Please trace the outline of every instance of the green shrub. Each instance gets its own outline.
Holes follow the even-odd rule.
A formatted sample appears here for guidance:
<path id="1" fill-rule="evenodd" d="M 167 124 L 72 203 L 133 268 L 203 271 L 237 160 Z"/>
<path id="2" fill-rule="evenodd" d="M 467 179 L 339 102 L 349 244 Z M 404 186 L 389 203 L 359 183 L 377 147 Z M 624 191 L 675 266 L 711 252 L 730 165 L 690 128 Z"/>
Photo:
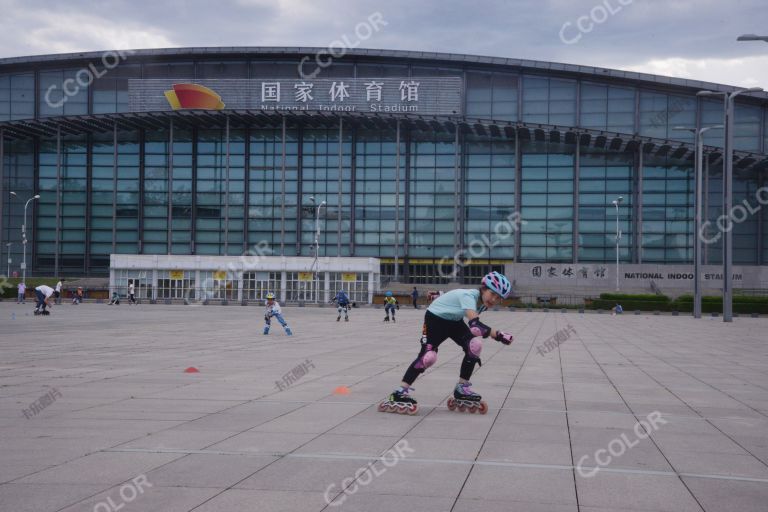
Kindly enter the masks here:
<path id="1" fill-rule="evenodd" d="M 44 284 L 54 288 L 58 280 L 54 277 L 29 277 L 26 281 L 26 298 L 34 297 L 34 288 Z M 0 292 L 0 298 L 7 299 L 16 299 L 18 291 L 17 286 L 20 281 L 22 281 L 22 278 L 10 278 L 6 281 L 9 286 L 4 286 Z"/>
<path id="2" fill-rule="evenodd" d="M 639 310 L 644 311 L 669 311 L 671 303 L 669 297 L 663 295 L 647 294 L 632 294 L 610 293 L 602 293 L 599 299 L 593 299 L 589 302 L 585 301 L 585 306 L 591 309 L 596 309 L 611 310 L 618 302 L 625 311 Z"/>
<path id="3" fill-rule="evenodd" d="M 768 314 L 768 297 L 740 296 L 733 296 L 733 311 L 736 313 L 751 314 L 749 313 Z M 717 312 L 722 312 L 722 296 L 702 296 L 702 312 L 706 313 Z M 688 293 L 677 298 L 673 303 L 673 309 L 683 312 L 689 312 L 693 311 L 693 296 Z"/>

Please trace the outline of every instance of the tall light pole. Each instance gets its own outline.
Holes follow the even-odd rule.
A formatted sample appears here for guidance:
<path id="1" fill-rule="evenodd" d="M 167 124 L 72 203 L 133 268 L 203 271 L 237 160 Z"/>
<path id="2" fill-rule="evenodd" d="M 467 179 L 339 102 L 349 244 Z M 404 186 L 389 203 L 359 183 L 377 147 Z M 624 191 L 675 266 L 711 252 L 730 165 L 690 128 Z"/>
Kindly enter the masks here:
<path id="1" fill-rule="evenodd" d="M 723 95 L 725 104 L 725 157 L 723 177 L 723 206 L 724 216 L 728 223 L 728 228 L 724 234 L 723 253 L 723 322 L 732 322 L 732 221 L 730 221 L 732 200 L 733 154 L 734 108 L 735 98 L 744 93 L 763 91 L 761 87 L 755 87 L 731 92 L 699 91 L 696 96 L 704 96 Z"/>
<path id="2" fill-rule="evenodd" d="M 26 213 L 28 205 L 32 201 L 40 198 L 40 194 L 38 194 L 28 199 L 25 203 L 24 210 L 24 219 L 23 223 L 21 227 L 22 234 L 23 256 L 23 260 L 21 266 L 23 275 L 22 282 L 26 283 L 26 246 L 27 242 L 26 233 Z M 20 199 L 15 192 L 11 191 L 10 194 L 15 197 Z"/>
<path id="3" fill-rule="evenodd" d="M 623 200 L 623 196 L 619 196 L 616 200 L 612 201 L 612 203 L 616 209 L 616 289 L 617 293 L 620 289 L 619 282 L 619 245 L 621 237 L 621 231 L 619 225 L 619 205 Z"/>
<path id="4" fill-rule="evenodd" d="M 11 254 L 11 248 L 12 244 L 13 243 L 10 242 L 6 243 L 6 244 L 8 256 L 7 259 L 7 265 L 8 265 L 6 277 L 10 277 Z"/>
<path id="5" fill-rule="evenodd" d="M 694 133 L 696 151 L 694 172 L 695 178 L 695 210 L 694 247 L 694 317 L 700 320 L 702 312 L 701 271 L 701 241 L 699 238 L 702 227 L 703 213 L 702 215 L 703 201 L 702 197 L 703 191 L 703 134 L 712 129 L 723 128 L 723 125 L 716 125 L 698 129 L 679 126 L 673 128 L 676 130 L 685 130 Z"/>
<path id="6" fill-rule="evenodd" d="M 320 211 L 323 206 L 327 204 L 324 200 L 317 205 L 315 216 L 315 236 L 314 245 L 315 249 L 314 253 L 315 253 L 314 261 L 312 267 L 315 278 L 316 281 L 319 281 L 319 274 L 317 271 L 316 267 L 318 263 L 319 253 L 319 248 L 320 226 L 319 221 Z M 312 195 L 309 199 L 313 204 L 317 203 L 315 199 Z M 319 282 L 316 282 L 316 292 L 317 294 L 319 291 Z M 319 302 L 319 295 L 318 297 L 317 297 Z"/>
<path id="7" fill-rule="evenodd" d="M 320 211 L 322 207 L 326 205 L 326 201 L 322 201 L 316 208 L 315 223 L 315 238 L 314 242 L 315 250 L 315 258 L 317 259 L 319 256 L 319 248 L 320 226 L 319 221 Z M 314 204 L 317 202 L 313 196 L 308 199 Z"/>

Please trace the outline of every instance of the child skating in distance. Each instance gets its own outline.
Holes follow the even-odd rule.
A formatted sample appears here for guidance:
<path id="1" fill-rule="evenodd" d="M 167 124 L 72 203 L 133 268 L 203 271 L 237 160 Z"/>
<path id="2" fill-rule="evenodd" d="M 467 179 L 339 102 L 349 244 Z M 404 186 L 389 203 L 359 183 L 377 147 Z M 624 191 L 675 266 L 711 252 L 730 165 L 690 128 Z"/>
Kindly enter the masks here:
<path id="1" fill-rule="evenodd" d="M 345 321 L 349 321 L 348 312 L 350 307 L 349 298 L 343 289 L 338 291 L 338 292 L 330 302 L 337 304 L 337 322 L 339 322 L 341 318 L 341 314 L 343 311 L 344 315 Z"/>
<path id="2" fill-rule="evenodd" d="M 264 336 L 269 334 L 271 324 L 271 320 L 274 316 L 283 327 L 286 333 L 286 335 L 291 336 L 292 332 L 282 314 L 281 306 L 276 302 L 274 293 L 269 292 L 266 296 L 265 323 L 263 332 Z"/>
<path id="3" fill-rule="evenodd" d="M 393 297 L 393 294 L 390 290 L 385 293 L 385 315 L 384 321 L 389 323 L 390 319 L 390 311 L 392 316 L 392 322 L 396 322 L 395 315 L 395 309 L 399 310 L 399 305 L 397 299 Z"/>
<path id="4" fill-rule="evenodd" d="M 492 328 L 482 323 L 479 318 L 480 313 L 494 306 L 510 295 L 511 285 L 507 278 L 497 272 L 492 272 L 483 277 L 479 289 L 456 289 L 442 295 L 430 304 L 425 315 L 419 354 L 406 371 L 400 386 L 392 392 L 388 399 L 379 404 L 379 411 L 415 414 L 418 408 L 416 400 L 410 396 L 412 385 L 416 378 L 436 362 L 438 349 L 442 342 L 450 338 L 463 349 L 465 354 L 461 364 L 459 381 L 453 390 L 453 397 L 448 400 L 448 409 L 454 409 L 487 412 L 487 404 L 481 400 L 481 396 L 472 390 L 470 379 L 476 364 L 480 364 L 480 357 L 483 338 L 489 337 L 506 345 L 512 343 L 513 335 Z M 463 323 L 464 316 L 468 319 L 468 324 Z"/>

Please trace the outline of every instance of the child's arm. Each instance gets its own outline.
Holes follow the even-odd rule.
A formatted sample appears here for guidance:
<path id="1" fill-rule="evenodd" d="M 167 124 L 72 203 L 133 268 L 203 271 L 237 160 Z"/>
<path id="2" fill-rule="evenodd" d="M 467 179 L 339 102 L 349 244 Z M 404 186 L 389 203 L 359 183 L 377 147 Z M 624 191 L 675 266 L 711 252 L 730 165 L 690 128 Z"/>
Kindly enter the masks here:
<path id="1" fill-rule="evenodd" d="M 474 336 L 482 336 L 483 338 L 490 337 L 506 345 L 512 344 L 513 336 L 510 334 L 498 331 L 480 322 L 478 313 L 475 310 L 465 309 L 465 315 L 469 320 L 468 324 Z"/>

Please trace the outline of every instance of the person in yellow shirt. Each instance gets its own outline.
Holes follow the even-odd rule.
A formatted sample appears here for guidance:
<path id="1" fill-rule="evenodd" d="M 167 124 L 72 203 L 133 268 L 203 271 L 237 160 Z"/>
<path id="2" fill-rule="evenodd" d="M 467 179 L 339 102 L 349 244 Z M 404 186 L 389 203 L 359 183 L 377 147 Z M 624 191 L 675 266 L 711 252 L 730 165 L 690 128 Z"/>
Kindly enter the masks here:
<path id="1" fill-rule="evenodd" d="M 399 305 L 397 299 L 393 297 L 393 293 L 391 291 L 387 291 L 385 295 L 385 313 L 386 315 L 384 321 L 389 323 L 390 319 L 390 310 L 392 315 L 392 322 L 396 322 L 395 315 L 395 309 L 399 309 Z"/>

